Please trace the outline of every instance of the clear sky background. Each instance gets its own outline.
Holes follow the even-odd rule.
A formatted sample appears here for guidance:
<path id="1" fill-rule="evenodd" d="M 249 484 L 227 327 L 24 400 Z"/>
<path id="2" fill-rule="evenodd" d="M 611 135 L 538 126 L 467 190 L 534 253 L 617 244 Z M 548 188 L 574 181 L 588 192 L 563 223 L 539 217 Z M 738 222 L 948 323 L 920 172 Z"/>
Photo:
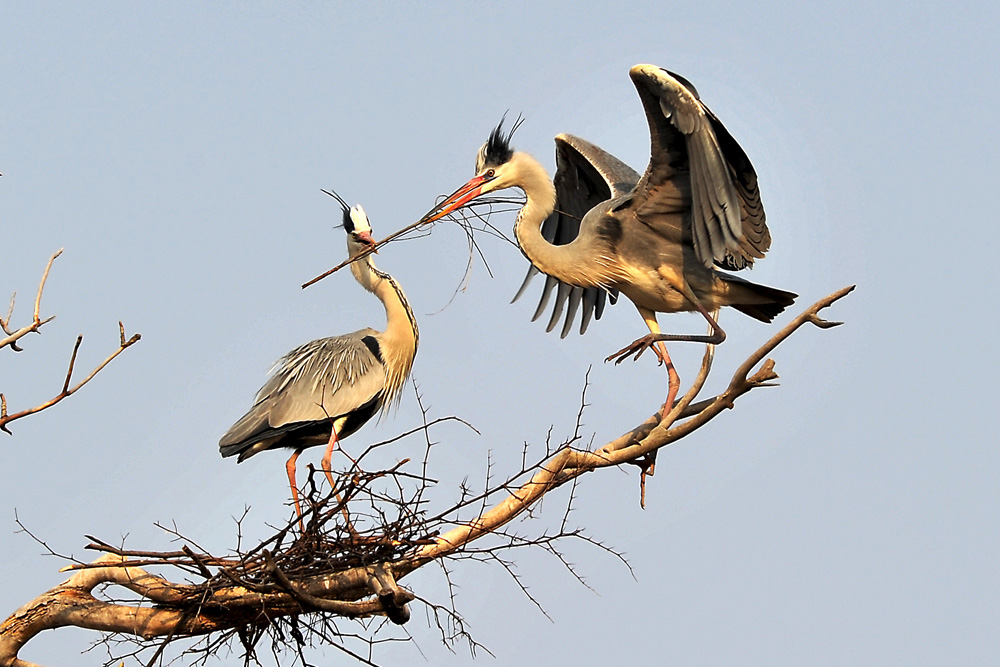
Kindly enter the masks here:
<path id="1" fill-rule="evenodd" d="M 859 288 L 825 315 L 847 323 L 834 330 L 803 329 L 775 352 L 781 387 L 755 391 L 699 433 L 663 451 L 642 511 L 635 469 L 588 474 L 582 481 L 573 523 L 626 554 L 636 574 L 594 547 L 567 545 L 592 593 L 543 553 L 519 553 L 519 572 L 552 619 L 548 621 L 500 568 L 465 563 L 457 568 L 458 603 L 475 637 L 497 656 L 480 653 L 476 664 L 879 665 L 994 664 L 1000 649 L 1000 507 L 993 335 L 998 319 L 991 266 L 997 214 L 1000 9 L 993 3 L 731 4 L 705 1 L 594 7 L 579 3 L 243 4 L 3 4 L 0 23 L 0 299 L 18 290 L 15 324 L 25 323 L 45 261 L 61 246 L 43 301 L 43 313 L 58 316 L 18 354 L 0 349 L 0 384 L 13 412 L 56 394 L 76 334 L 86 335 L 78 367 L 86 371 L 117 347 L 117 320 L 144 338 L 73 398 L 0 434 L 0 617 L 62 580 L 61 565 L 16 528 L 15 515 L 55 550 L 89 560 L 84 533 L 139 549 L 177 548 L 153 523 L 171 523 L 213 552 L 235 546 L 235 517 L 251 507 L 243 534 L 258 538 L 289 513 L 282 453 L 264 453 L 239 466 L 218 456 L 218 437 L 246 410 L 272 362 L 302 341 L 384 324 L 380 305 L 342 272 L 304 291 L 298 285 L 346 256 L 338 207 L 320 187 L 366 206 L 378 238 L 409 223 L 473 174 L 475 152 L 505 110 L 526 118 L 513 143 L 553 168 L 553 135 L 568 131 L 597 143 L 642 172 L 649 157 L 647 125 L 627 71 L 636 62 L 660 64 L 689 78 L 753 159 L 775 242 L 749 278 L 799 293 L 801 308 L 849 283 Z M 433 416 L 460 415 L 481 430 L 441 426 L 433 466 L 442 506 L 464 478 L 482 484 L 489 454 L 498 474 L 516 469 L 525 440 L 540 454 L 548 428 L 558 439 L 571 433 L 587 368 L 591 368 L 584 434 L 601 444 L 647 417 L 663 399 L 667 378 L 650 357 L 615 367 L 600 360 L 646 331 L 631 304 L 618 304 L 586 335 L 560 340 L 529 319 L 534 303 L 508 304 L 527 266 L 517 249 L 495 240 L 483 244 L 494 278 L 477 261 L 466 290 L 458 293 L 468 255 L 463 234 L 443 225 L 428 238 L 384 248 L 377 261 L 405 286 L 423 334 L 413 373 Z M 382 664 L 472 664 L 467 648 L 443 649 L 421 608 L 415 608 L 411 644 L 380 647 L 373 657 Z M 733 368 L 776 330 L 729 311 L 709 393 L 724 387 Z M 21 657 L 52 665 L 99 664 L 101 653 L 79 654 L 94 634 L 63 629 L 35 639 Z M 397 414 L 345 440 L 349 452 L 417 425 L 420 413 L 409 389 Z M 404 581 L 423 595 L 445 601 L 439 572 L 430 567 Z M 529 528 L 559 525 L 567 489 L 548 498 Z M 682 382 L 695 376 L 700 348 L 674 344 Z M 660 316 L 667 331 L 702 331 L 695 315 Z M 388 462 L 421 452 L 415 438 L 383 454 Z M 342 664 L 342 654 L 329 648 L 308 653 L 316 664 Z M 513 214 L 493 221 L 508 232 Z"/>

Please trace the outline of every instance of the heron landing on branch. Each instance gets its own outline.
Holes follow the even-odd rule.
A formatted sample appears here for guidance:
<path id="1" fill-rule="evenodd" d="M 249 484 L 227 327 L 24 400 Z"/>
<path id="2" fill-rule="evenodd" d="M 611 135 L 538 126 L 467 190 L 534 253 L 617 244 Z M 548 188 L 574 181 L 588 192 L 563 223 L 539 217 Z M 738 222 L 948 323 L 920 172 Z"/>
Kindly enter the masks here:
<path id="1" fill-rule="evenodd" d="M 252 407 L 220 440 L 219 446 L 222 457 L 239 455 L 238 462 L 268 449 L 287 448 L 294 450 L 285 465 L 296 511 L 301 521 L 302 514 L 295 477 L 297 457 L 309 446 L 327 445 L 321 466 L 332 488 L 331 455 L 339 440 L 356 432 L 377 413 L 399 402 L 400 392 L 411 370 L 418 344 L 419 334 L 415 317 L 400 286 L 391 275 L 377 269 L 368 255 L 351 263 L 351 271 L 358 282 L 382 302 L 386 313 L 386 329 L 381 332 L 368 328 L 344 335 L 314 340 L 292 350 L 277 363 L 271 376 L 258 393 Z M 349 257 L 354 257 L 374 244 L 369 221 L 361 205 L 350 207 L 335 193 L 331 193 L 342 205 Z"/>
<path id="2" fill-rule="evenodd" d="M 536 158 L 513 149 L 509 143 L 517 124 L 505 135 L 501 120 L 477 155 L 476 175 L 437 207 L 427 219 L 434 221 L 488 193 L 512 187 L 521 189 L 527 198 L 515 221 L 514 234 L 523 253 L 532 263 L 525 284 L 539 271 L 549 276 L 535 318 L 544 310 L 552 288 L 558 287 L 556 305 L 549 326 L 550 331 L 568 303 L 564 335 L 568 332 L 579 306 L 583 305 L 581 334 L 593 315 L 600 316 L 607 295 L 623 294 L 633 302 L 651 333 L 608 357 L 618 361 L 651 347 L 669 372 L 669 390 L 663 411 L 670 411 L 680 383 L 663 341 L 721 343 L 726 335 L 710 312 L 728 305 L 760 321 L 769 322 L 794 300 L 796 294 L 760 285 L 715 269 L 738 270 L 749 266 L 768 250 L 771 241 L 760 199 L 756 173 L 744 151 L 684 78 L 653 65 L 636 65 L 629 71 L 647 116 L 651 142 L 651 159 L 643 176 L 594 145 L 570 135 L 556 136 L 557 171 L 553 182 Z M 663 334 L 655 313 L 700 312 L 711 327 L 711 335 Z"/>

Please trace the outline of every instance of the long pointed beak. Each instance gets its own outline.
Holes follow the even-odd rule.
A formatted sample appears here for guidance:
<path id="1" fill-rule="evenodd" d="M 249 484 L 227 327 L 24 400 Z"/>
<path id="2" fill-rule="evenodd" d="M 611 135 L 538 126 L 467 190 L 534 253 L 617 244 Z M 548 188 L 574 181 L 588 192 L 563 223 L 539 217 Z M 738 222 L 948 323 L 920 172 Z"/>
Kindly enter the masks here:
<path id="1" fill-rule="evenodd" d="M 474 199 L 482 194 L 482 188 L 489 179 L 484 176 L 476 176 L 436 206 L 422 218 L 421 223 L 433 222 L 464 206 Z"/>
<path id="2" fill-rule="evenodd" d="M 356 236 L 357 240 L 365 244 L 366 248 L 370 249 L 372 253 L 377 253 L 376 242 L 368 231 L 364 231 L 362 232 L 358 232 Z"/>

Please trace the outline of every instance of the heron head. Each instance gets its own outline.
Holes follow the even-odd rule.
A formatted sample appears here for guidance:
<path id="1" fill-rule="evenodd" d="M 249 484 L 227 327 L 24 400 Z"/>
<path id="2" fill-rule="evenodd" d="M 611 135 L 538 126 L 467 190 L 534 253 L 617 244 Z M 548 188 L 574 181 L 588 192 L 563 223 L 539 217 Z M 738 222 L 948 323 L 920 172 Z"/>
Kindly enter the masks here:
<path id="1" fill-rule="evenodd" d="M 371 235 L 372 229 L 362 205 L 358 204 L 349 208 L 343 204 L 343 226 L 347 234 L 349 251 L 352 256 L 365 249 L 374 246 L 375 242 Z"/>
<path id="2" fill-rule="evenodd" d="M 348 248 L 352 257 L 360 251 L 376 245 L 371 235 L 372 229 L 367 216 L 363 208 L 360 204 L 350 207 L 342 197 L 334 191 L 322 189 L 323 192 L 336 199 L 342 208 L 343 218 L 342 225 L 347 233 L 348 239 Z"/>
<path id="3" fill-rule="evenodd" d="M 511 137 L 523 121 L 520 116 L 515 122 L 509 132 L 505 133 L 503 127 L 504 117 L 492 131 L 487 140 L 478 151 L 476 163 L 476 175 L 441 203 L 430 213 L 426 216 L 426 222 L 433 222 L 466 205 L 478 197 L 487 193 L 519 185 L 518 177 L 521 153 L 514 151 L 510 144 Z"/>

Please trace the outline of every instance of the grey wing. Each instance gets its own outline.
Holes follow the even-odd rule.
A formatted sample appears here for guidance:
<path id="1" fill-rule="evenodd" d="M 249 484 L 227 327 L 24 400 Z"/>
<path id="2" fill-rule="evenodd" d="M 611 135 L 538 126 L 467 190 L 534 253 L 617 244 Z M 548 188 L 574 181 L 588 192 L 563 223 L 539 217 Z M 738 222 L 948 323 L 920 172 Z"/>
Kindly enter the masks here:
<path id="1" fill-rule="evenodd" d="M 587 141 L 568 134 L 560 134 L 555 138 L 557 170 L 554 179 L 557 198 L 554 212 L 542 223 L 541 231 L 544 238 L 556 245 L 568 244 L 578 236 L 582 219 L 591 208 L 604 201 L 625 195 L 632 191 L 639 179 L 638 173 L 612 155 Z M 598 288 L 584 288 L 563 283 L 548 275 L 537 307 L 532 319 L 537 320 L 546 309 L 554 289 L 556 297 L 546 330 L 553 331 L 565 311 L 565 318 L 560 337 L 568 335 L 578 310 L 582 307 L 580 334 L 585 333 L 590 321 L 601 317 L 608 298 L 613 304 L 617 299 L 617 291 Z M 513 301 L 523 295 L 531 279 L 541 271 L 531 265 Z"/>
<path id="2" fill-rule="evenodd" d="M 295 423 L 325 420 L 346 414 L 370 402 L 383 391 L 385 384 L 384 366 L 379 356 L 375 329 L 365 329 L 351 334 L 312 341 L 291 351 L 277 363 L 272 375 L 260 390 L 250 411 L 223 436 L 219 447 L 225 448 L 254 439 L 258 435 Z"/>
<path id="3" fill-rule="evenodd" d="M 716 265 L 732 269 L 747 267 L 768 249 L 770 240 L 760 199 L 756 174 L 746 154 L 711 111 L 700 100 L 694 87 L 682 77 L 651 65 L 635 65 L 630 73 L 646 112 L 651 138 L 651 160 L 636 193 L 636 215 L 667 238 L 693 243 L 697 257 L 707 266 Z M 683 215 L 690 208 L 690 230 L 681 228 Z"/>
<path id="4" fill-rule="evenodd" d="M 771 246 L 771 238 L 760 196 L 756 173 L 746 153 L 710 109 L 702 103 L 703 109 L 710 120 L 719 145 L 726 160 L 740 203 L 743 238 L 740 241 L 740 249 L 736 251 L 730 249 L 722 262 L 716 262 L 720 267 L 730 270 L 738 270 L 752 266 L 755 259 L 762 258 Z"/>

